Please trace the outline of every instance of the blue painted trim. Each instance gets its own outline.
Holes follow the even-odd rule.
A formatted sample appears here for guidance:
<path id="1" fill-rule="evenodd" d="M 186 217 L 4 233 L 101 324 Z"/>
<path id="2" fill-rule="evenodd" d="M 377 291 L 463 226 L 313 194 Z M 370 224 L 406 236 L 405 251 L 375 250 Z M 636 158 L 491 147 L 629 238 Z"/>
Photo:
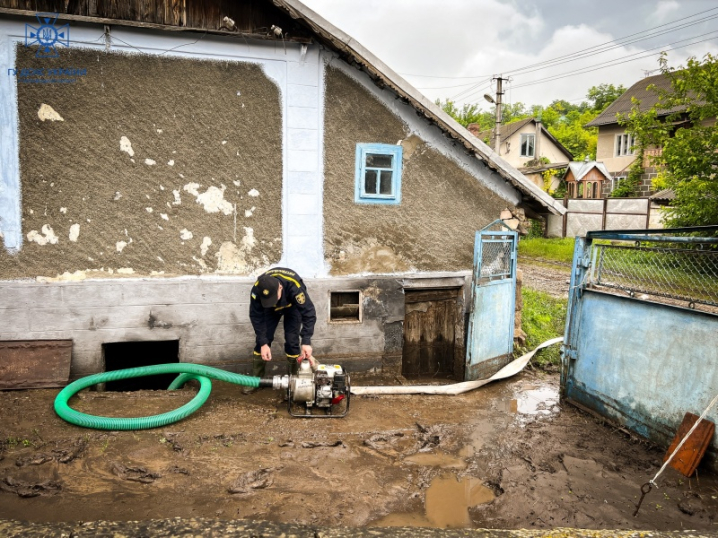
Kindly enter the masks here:
<path id="1" fill-rule="evenodd" d="M 398 145 L 367 143 L 358 143 L 356 147 L 355 172 L 355 203 L 368 204 L 399 205 L 401 202 L 401 179 L 402 169 L 403 147 Z M 394 194 L 390 196 L 375 194 L 367 194 L 364 192 L 365 158 L 366 153 L 373 153 L 385 155 L 392 155 L 394 165 L 392 169 L 392 190 Z"/>

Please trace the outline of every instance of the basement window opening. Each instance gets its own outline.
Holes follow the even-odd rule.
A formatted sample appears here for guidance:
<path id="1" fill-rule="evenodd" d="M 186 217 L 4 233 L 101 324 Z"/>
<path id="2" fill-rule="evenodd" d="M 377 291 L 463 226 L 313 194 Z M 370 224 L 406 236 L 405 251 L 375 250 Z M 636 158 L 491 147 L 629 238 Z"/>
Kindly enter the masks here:
<path id="1" fill-rule="evenodd" d="M 401 201 L 401 180 L 402 146 L 398 145 L 378 144 L 357 144 L 356 155 L 355 186 L 355 203 L 390 204 L 398 205 Z"/>
<path id="2" fill-rule="evenodd" d="M 106 372 L 116 371 L 129 368 L 149 366 L 170 363 L 179 363 L 179 340 L 171 340 L 169 341 L 141 341 L 108 343 L 102 344 Z M 166 390 L 178 374 L 161 374 L 107 382 L 104 390 L 111 391 Z"/>
<path id="3" fill-rule="evenodd" d="M 330 322 L 361 322 L 360 291 L 344 291 L 342 292 L 330 292 Z"/>

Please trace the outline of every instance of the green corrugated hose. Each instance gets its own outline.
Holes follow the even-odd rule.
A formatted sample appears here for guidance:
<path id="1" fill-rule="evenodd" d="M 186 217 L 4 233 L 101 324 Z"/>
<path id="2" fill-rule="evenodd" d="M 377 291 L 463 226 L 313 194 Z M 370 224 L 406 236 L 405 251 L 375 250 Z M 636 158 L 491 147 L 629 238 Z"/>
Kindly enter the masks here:
<path id="1" fill-rule="evenodd" d="M 235 384 L 258 388 L 261 378 L 233 373 L 207 366 L 184 363 L 175 363 L 133 368 L 96 374 L 82 378 L 65 387 L 57 396 L 54 403 L 55 412 L 66 421 L 82 427 L 107 430 L 136 430 L 154 428 L 173 423 L 185 418 L 200 408 L 208 398 L 211 390 L 211 378 Z M 200 388 L 197 394 L 190 402 L 170 412 L 146 417 L 128 418 L 117 418 L 89 415 L 70 408 L 67 402 L 80 390 L 101 383 L 124 379 L 170 373 L 180 373 L 167 390 L 178 389 L 191 379 L 197 379 L 200 383 Z"/>

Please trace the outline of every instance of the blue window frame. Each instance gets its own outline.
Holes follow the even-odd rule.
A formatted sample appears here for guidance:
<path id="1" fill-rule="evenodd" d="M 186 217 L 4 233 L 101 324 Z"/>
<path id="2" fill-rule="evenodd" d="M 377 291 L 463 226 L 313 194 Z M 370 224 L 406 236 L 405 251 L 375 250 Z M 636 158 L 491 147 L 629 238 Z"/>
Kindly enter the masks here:
<path id="1" fill-rule="evenodd" d="M 401 204 L 401 184 L 402 146 L 385 144 L 357 144 L 356 155 L 355 188 L 355 202 L 370 204 Z"/>

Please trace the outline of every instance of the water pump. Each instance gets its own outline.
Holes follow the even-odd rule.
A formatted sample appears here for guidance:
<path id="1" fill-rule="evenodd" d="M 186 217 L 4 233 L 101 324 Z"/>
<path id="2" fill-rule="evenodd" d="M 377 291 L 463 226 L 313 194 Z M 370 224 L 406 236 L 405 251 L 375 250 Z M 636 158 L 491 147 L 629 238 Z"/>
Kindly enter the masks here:
<path id="1" fill-rule="evenodd" d="M 272 387 L 276 390 L 286 390 L 288 411 L 291 416 L 313 418 L 337 418 L 346 416 L 349 410 L 351 393 L 350 377 L 346 370 L 339 365 L 329 365 L 313 363 L 307 358 L 300 362 L 297 375 L 273 376 L 272 381 Z M 320 410 L 324 413 L 312 413 L 313 409 Z"/>

